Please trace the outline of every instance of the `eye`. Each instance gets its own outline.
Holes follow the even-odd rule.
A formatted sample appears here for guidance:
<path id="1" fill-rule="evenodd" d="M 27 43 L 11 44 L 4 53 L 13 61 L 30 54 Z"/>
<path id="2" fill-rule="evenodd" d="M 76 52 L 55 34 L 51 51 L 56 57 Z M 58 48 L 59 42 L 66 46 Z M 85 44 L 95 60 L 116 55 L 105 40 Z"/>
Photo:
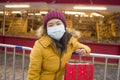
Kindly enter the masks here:
<path id="1" fill-rule="evenodd" d="M 48 24 L 47 27 L 51 27 L 55 25 L 52 24 Z"/>
<path id="2" fill-rule="evenodd" d="M 63 22 L 58 22 L 57 25 L 61 25 L 62 23 Z"/>

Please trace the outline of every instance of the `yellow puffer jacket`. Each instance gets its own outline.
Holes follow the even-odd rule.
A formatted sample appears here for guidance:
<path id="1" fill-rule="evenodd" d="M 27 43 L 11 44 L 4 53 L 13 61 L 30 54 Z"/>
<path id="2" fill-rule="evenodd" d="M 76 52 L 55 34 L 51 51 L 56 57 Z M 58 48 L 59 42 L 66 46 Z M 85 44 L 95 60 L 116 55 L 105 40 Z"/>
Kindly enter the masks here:
<path id="1" fill-rule="evenodd" d="M 83 44 L 79 43 L 77 39 L 73 37 L 71 37 L 71 38 L 67 45 L 67 50 L 63 52 L 62 51 L 62 55 L 61 57 L 57 51 L 57 50 L 54 46 L 54 44 L 53 44 L 51 39 L 46 35 L 47 36 L 43 36 L 38 40 L 36 41 L 30 55 L 30 61 L 28 75 L 27 80 L 62 80 L 62 77 L 64 73 L 65 64 L 70 60 L 73 50 L 74 51 L 79 48 L 84 48 L 87 52 L 88 55 L 91 51 L 89 47 Z"/>

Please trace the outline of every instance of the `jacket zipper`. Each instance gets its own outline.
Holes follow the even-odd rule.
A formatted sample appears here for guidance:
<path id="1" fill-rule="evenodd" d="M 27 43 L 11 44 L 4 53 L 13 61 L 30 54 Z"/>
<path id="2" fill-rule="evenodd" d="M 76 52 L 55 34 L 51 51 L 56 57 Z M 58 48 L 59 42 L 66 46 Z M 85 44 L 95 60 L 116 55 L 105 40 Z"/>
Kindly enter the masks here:
<path id="1" fill-rule="evenodd" d="M 62 58 L 62 52 L 60 55 L 60 62 L 59 67 L 56 73 L 55 72 L 54 80 L 56 80 L 56 77 L 58 72 L 61 68 Z"/>
<path id="2" fill-rule="evenodd" d="M 58 72 L 61 68 L 62 58 L 61 60 L 62 56 L 62 51 L 60 55 L 59 53 L 60 58 L 59 56 L 60 60 L 59 64 L 60 62 L 58 70 L 56 71 L 54 76 L 54 80 L 56 80 L 56 77 Z M 53 43 L 55 49 L 58 54 L 59 52 L 57 49 L 55 44 Z"/>

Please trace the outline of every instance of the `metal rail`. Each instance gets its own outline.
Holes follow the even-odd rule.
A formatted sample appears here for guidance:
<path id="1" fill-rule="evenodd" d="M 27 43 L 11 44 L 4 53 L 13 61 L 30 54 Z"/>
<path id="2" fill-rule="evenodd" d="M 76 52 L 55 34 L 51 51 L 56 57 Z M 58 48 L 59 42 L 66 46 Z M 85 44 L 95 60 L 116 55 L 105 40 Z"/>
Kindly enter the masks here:
<path id="1" fill-rule="evenodd" d="M 13 77 L 12 80 L 15 80 L 15 69 L 16 55 L 16 49 L 21 49 L 22 51 L 22 78 L 21 76 L 22 79 L 20 80 L 24 80 L 24 68 L 25 54 L 25 50 L 32 50 L 32 48 L 24 46 L 20 46 L 7 44 L 0 44 L 0 47 L 4 47 L 4 52 L 5 50 L 4 57 L 4 80 L 7 80 L 6 75 L 6 68 L 7 64 L 6 66 L 7 60 L 7 48 L 13 48 L 13 62 L 12 73 Z"/>
<path id="2" fill-rule="evenodd" d="M 5 44 L 1 44 L 0 42 L 0 47 L 4 47 L 4 52 L 5 50 L 4 57 L 4 80 L 8 80 L 6 78 L 6 65 L 7 67 L 6 63 L 7 59 L 6 61 L 7 57 L 7 48 L 13 48 L 13 70 L 12 75 L 13 73 L 13 79 L 11 80 L 15 80 L 15 67 L 16 55 L 15 57 L 16 53 L 16 49 L 20 49 L 23 50 L 22 54 L 23 52 L 22 57 L 22 78 L 21 76 L 22 79 L 20 80 L 24 80 L 24 68 L 25 54 L 25 50 L 30 50 L 31 52 L 32 48 L 31 47 L 21 46 L 15 45 Z M 105 59 L 105 63 L 104 76 L 104 80 L 106 80 L 107 72 L 108 59 L 118 59 L 119 60 L 118 65 L 117 79 L 115 80 L 119 80 L 120 78 L 120 56 L 116 55 L 101 54 L 96 53 L 92 53 L 91 52 L 90 57 L 92 57 L 92 61 L 94 65 L 95 59 L 96 58 L 104 58 Z"/>
<path id="3" fill-rule="evenodd" d="M 105 54 L 91 53 L 90 56 L 92 57 L 92 61 L 94 64 L 95 58 L 104 58 L 105 59 L 105 63 L 104 74 L 104 80 L 106 80 L 107 72 L 108 59 L 118 59 L 118 68 L 117 72 L 118 70 L 117 75 L 117 79 L 115 80 L 119 80 L 120 78 L 120 56 L 116 55 L 111 55 Z"/>

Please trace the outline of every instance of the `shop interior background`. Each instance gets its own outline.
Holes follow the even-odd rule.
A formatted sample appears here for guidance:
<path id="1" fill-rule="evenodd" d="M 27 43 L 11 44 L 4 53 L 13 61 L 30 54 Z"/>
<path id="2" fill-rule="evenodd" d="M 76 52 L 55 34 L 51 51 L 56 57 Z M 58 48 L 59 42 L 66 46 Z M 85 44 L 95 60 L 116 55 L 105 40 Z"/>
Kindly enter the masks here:
<path id="1" fill-rule="evenodd" d="M 116 44 L 120 44 L 120 7 L 118 6 L 105 6 L 106 8 L 106 10 L 92 10 L 88 9 L 84 10 L 80 9 L 77 9 L 73 8 L 77 5 L 71 4 L 55 4 L 37 3 L 31 3 L 28 8 L 10 8 L 4 7 L 7 5 L 5 4 L 1 4 L 0 9 L 0 35 L 7 36 L 21 37 L 30 38 L 35 38 L 36 40 L 36 32 L 39 27 L 43 25 L 43 18 L 44 16 L 49 10 L 54 9 L 59 9 L 65 13 L 66 18 L 68 27 L 73 28 L 81 32 L 81 37 L 79 40 L 82 42 L 90 42 L 99 43 Z M 100 7 L 102 6 L 94 5 L 96 6 L 91 6 L 94 7 Z M 92 7 L 88 5 L 87 5 L 85 6 Z"/>

